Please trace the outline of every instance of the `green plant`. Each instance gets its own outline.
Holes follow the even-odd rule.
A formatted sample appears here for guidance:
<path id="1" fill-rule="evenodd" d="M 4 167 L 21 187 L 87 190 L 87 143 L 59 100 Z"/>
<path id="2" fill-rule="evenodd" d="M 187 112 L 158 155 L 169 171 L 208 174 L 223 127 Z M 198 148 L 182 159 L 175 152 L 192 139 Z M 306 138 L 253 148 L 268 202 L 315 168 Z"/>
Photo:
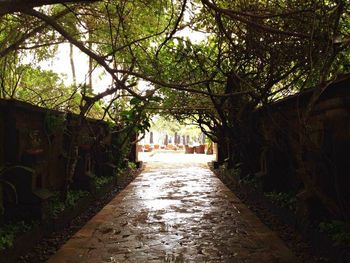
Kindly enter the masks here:
<path id="1" fill-rule="evenodd" d="M 137 168 L 136 164 L 132 162 L 128 162 L 128 163 L 127 167 L 132 170 L 135 170 Z"/>
<path id="2" fill-rule="evenodd" d="M 67 198 L 65 202 L 66 206 L 70 208 L 74 207 L 80 199 L 85 197 L 89 195 L 89 192 L 80 190 L 73 190 L 68 192 Z"/>
<path id="3" fill-rule="evenodd" d="M 96 187 L 96 188 L 100 188 L 105 185 L 113 181 L 113 177 L 111 176 L 101 176 L 97 177 L 94 177 L 94 183 Z"/>
<path id="4" fill-rule="evenodd" d="M 48 205 L 48 212 L 49 216 L 55 218 L 59 214 L 65 209 L 65 205 L 63 201 L 60 198 L 60 194 L 59 192 L 55 192 L 53 196 L 51 198 Z"/>
<path id="5" fill-rule="evenodd" d="M 250 186 L 256 189 L 258 189 L 260 184 L 258 178 L 255 176 L 250 176 L 252 175 L 248 176 L 247 176 L 239 180 L 239 182 L 240 184 Z"/>
<path id="6" fill-rule="evenodd" d="M 89 195 L 89 192 L 80 190 L 70 190 L 68 192 L 66 200 L 63 202 L 61 198 L 60 192 L 55 192 L 53 196 L 51 198 L 49 202 L 48 209 L 48 213 L 50 217 L 55 218 L 66 209 L 75 207 L 77 203 L 80 199 Z"/>
<path id="7" fill-rule="evenodd" d="M 119 168 L 116 169 L 115 176 L 117 177 L 123 175 L 123 174 L 125 171 L 125 169 L 119 167 Z"/>
<path id="8" fill-rule="evenodd" d="M 226 165 L 224 162 L 223 164 L 221 164 L 218 168 L 221 172 L 225 172 L 227 170 Z"/>
<path id="9" fill-rule="evenodd" d="M 28 224 L 23 221 L 19 221 L 21 222 L 12 223 L 4 225 L 0 227 L 0 250 L 2 250 L 13 247 L 13 246 L 16 236 L 21 233 L 24 233 L 32 229 L 35 224 L 33 223 Z"/>
<path id="10" fill-rule="evenodd" d="M 343 221 L 337 220 L 330 220 L 332 221 L 325 222 L 321 222 L 319 225 L 320 230 L 325 233 L 329 236 L 330 236 L 333 241 L 337 244 L 339 244 L 350 245 L 350 224 Z"/>
<path id="11" fill-rule="evenodd" d="M 107 118 L 106 123 L 110 132 L 114 130 L 116 127 L 116 123 L 113 121 L 109 119 L 108 120 Z"/>
<path id="12" fill-rule="evenodd" d="M 282 207 L 287 208 L 293 211 L 297 210 L 296 209 L 296 198 L 295 194 L 291 193 L 281 192 L 271 191 L 273 192 L 268 192 L 264 194 L 267 198 L 268 198 L 274 203 Z"/>

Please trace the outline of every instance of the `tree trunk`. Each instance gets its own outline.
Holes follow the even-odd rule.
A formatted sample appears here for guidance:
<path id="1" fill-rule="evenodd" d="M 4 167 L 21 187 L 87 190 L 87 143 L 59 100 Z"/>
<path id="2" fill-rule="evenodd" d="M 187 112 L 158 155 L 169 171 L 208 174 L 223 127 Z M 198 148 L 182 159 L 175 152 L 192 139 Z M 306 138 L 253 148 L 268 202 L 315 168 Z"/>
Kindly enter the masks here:
<path id="1" fill-rule="evenodd" d="M 92 61 L 93 63 L 93 60 L 90 56 L 89 59 L 89 87 L 92 92 L 93 87 L 92 82 L 92 77 L 93 65 Z M 92 45 L 91 41 L 89 41 L 89 47 L 90 51 L 92 49 Z M 90 37 L 88 38 L 90 39 Z"/>
<path id="2" fill-rule="evenodd" d="M 201 144 L 203 144 L 204 146 L 205 142 L 205 135 L 202 131 L 201 136 Z"/>
<path id="3" fill-rule="evenodd" d="M 70 55 L 70 60 L 72 75 L 74 87 L 75 86 L 77 85 L 76 75 L 75 68 L 74 59 L 73 44 L 70 44 L 70 52 L 69 57 Z"/>
<path id="4" fill-rule="evenodd" d="M 66 137 L 68 141 L 67 156 L 67 161 L 65 173 L 65 180 L 61 197 L 62 201 L 65 201 L 67 198 L 68 192 L 73 181 L 73 179 L 75 172 L 76 167 L 78 160 L 79 154 L 78 143 L 79 132 L 81 129 L 81 124 L 84 117 L 85 116 L 80 114 L 78 117 L 78 120 L 76 124 L 71 125 L 70 136 L 66 135 L 68 137 Z"/>
<path id="5" fill-rule="evenodd" d="M 177 132 L 175 132 L 174 137 L 174 144 L 177 145 L 178 143 L 178 137 Z"/>
<path id="6" fill-rule="evenodd" d="M 153 132 L 150 132 L 150 144 L 153 144 Z"/>

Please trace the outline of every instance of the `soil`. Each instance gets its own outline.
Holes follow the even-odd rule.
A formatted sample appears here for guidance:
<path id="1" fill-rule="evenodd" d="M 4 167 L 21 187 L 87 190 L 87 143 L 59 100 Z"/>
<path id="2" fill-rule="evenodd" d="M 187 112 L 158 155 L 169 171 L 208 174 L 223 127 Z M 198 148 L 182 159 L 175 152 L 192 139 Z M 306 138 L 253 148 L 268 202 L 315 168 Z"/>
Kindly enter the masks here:
<path id="1" fill-rule="evenodd" d="M 313 254 L 311 250 L 311 245 L 296 229 L 289 225 L 285 224 L 279 220 L 277 216 L 271 213 L 269 209 L 258 199 L 248 194 L 238 186 L 238 187 L 234 184 L 229 182 L 220 172 L 219 170 L 214 169 L 211 167 L 212 170 L 221 181 L 252 211 L 257 215 L 260 220 L 272 230 L 277 233 L 279 237 L 283 240 L 289 249 L 291 249 L 295 256 L 299 258 L 300 262 L 307 263 L 326 263 L 330 262 L 328 259 L 319 257 Z"/>
<path id="2" fill-rule="evenodd" d="M 125 175 L 121 176 L 120 180 L 115 188 L 114 188 L 101 199 L 93 202 L 85 212 L 71 221 L 70 225 L 59 231 L 53 232 L 48 236 L 42 239 L 31 251 L 31 252 L 21 257 L 18 262 L 23 263 L 35 263 L 46 262 L 49 258 L 52 255 L 69 239 L 79 230 L 96 214 L 108 203 L 114 198 L 116 194 L 126 187 L 130 182 L 134 180 L 136 176 L 140 173 L 140 170 L 136 170 Z"/>

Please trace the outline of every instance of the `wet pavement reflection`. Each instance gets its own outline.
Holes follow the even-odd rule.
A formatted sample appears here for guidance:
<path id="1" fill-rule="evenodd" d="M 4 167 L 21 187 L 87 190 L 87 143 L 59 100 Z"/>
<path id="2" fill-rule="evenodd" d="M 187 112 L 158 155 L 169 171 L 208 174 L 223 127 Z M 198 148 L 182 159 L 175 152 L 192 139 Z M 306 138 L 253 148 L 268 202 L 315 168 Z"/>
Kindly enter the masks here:
<path id="1" fill-rule="evenodd" d="M 119 194 L 90 221 L 51 258 L 48 262 L 204 262 L 297 262 L 297 260 L 278 237 L 261 223 L 251 211 L 243 205 L 237 197 L 216 178 L 208 168 L 206 163 L 211 157 L 204 155 L 166 154 L 167 153 L 145 156 L 146 164 L 146 170 L 134 180 L 126 189 Z"/>

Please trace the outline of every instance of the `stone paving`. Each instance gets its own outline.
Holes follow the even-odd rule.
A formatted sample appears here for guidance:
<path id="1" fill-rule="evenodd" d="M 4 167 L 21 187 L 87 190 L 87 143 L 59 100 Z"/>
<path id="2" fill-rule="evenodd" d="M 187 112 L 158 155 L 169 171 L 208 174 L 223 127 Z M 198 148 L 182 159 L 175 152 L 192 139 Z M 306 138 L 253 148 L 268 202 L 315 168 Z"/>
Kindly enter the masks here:
<path id="1" fill-rule="evenodd" d="M 158 154 L 148 158 L 145 171 L 134 180 L 125 190 L 120 193 L 65 244 L 60 249 L 48 262 L 52 263 L 101 262 L 230 262 L 259 263 L 298 262 L 292 253 L 274 233 L 261 223 L 255 215 L 225 186 L 212 173 L 207 167 L 199 155 L 171 154 Z"/>

